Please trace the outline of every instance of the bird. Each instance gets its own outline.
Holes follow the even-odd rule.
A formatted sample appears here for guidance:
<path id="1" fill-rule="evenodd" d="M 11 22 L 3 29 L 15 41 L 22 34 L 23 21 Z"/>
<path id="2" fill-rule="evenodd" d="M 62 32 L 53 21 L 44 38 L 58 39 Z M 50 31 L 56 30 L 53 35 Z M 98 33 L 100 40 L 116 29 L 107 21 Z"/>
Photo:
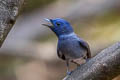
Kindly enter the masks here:
<path id="1" fill-rule="evenodd" d="M 89 45 L 86 41 L 79 37 L 75 33 L 72 26 L 71 25 L 67 20 L 60 18 L 51 19 L 45 18 L 44 20 L 48 22 L 45 24 L 41 24 L 48 27 L 55 33 L 58 38 L 57 51 L 57 53 L 58 57 L 66 62 L 67 71 L 67 75 L 70 75 L 72 71 L 70 71 L 70 67 L 69 66 L 70 62 L 74 63 L 78 66 L 79 66 L 84 63 L 90 58 L 91 58 L 91 53 Z"/>

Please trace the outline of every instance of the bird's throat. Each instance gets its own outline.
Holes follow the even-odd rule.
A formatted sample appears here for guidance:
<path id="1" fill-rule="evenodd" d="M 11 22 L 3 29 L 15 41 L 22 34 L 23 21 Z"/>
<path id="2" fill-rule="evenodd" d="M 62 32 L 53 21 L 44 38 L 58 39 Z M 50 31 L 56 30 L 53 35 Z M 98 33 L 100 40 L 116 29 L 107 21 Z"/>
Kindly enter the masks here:
<path id="1" fill-rule="evenodd" d="M 73 32 L 72 32 L 68 34 L 63 34 L 58 37 L 68 37 L 77 35 Z"/>

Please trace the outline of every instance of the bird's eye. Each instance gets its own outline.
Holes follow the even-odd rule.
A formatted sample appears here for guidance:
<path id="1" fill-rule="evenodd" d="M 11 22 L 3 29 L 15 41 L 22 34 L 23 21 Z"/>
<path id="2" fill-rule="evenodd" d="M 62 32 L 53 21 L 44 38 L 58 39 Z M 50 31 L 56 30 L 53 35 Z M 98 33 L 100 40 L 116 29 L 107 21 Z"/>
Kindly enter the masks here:
<path id="1" fill-rule="evenodd" d="M 57 26 L 60 26 L 60 23 L 56 23 Z"/>

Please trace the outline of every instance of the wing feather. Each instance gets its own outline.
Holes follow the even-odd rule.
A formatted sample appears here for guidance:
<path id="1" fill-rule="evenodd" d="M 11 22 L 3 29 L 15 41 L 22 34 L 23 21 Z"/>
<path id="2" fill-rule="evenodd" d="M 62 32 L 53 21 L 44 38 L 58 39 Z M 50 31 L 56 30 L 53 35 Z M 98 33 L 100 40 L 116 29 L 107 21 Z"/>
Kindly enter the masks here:
<path id="1" fill-rule="evenodd" d="M 91 53 L 90 48 L 87 42 L 83 41 L 84 40 L 79 40 L 79 42 L 80 46 L 81 46 L 87 50 L 87 58 L 91 58 Z"/>
<path id="2" fill-rule="evenodd" d="M 58 57 L 64 60 L 66 60 L 64 54 L 62 54 L 62 52 L 58 49 L 57 48 L 57 53 Z"/>

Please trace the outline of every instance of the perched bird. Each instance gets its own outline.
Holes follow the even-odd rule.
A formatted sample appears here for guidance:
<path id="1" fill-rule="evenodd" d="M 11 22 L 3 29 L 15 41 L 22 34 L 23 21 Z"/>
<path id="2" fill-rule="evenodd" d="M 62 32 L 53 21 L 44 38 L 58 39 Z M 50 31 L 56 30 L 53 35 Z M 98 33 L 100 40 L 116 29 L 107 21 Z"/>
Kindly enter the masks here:
<path id="1" fill-rule="evenodd" d="M 48 22 L 50 23 L 46 24 L 43 24 L 43 25 L 48 27 L 55 33 L 58 38 L 57 53 L 59 58 L 60 58 L 66 61 L 67 70 L 67 74 L 70 74 L 69 67 L 69 62 L 72 62 L 78 65 L 85 63 L 87 59 L 91 57 L 91 54 L 90 49 L 88 43 L 80 38 L 75 34 L 73 29 L 69 22 L 66 21 L 66 20 L 59 18 L 55 18 L 57 19 L 44 19 Z"/>

